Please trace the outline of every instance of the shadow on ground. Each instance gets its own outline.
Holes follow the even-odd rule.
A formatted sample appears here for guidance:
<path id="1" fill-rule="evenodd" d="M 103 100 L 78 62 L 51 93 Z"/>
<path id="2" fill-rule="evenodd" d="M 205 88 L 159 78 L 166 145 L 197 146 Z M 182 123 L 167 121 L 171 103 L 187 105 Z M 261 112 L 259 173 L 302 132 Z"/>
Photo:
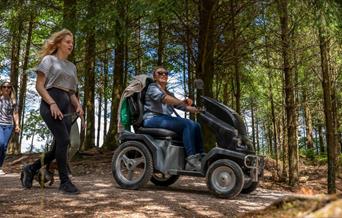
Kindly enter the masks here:
<path id="1" fill-rule="evenodd" d="M 269 205 L 276 200 L 286 195 L 286 193 L 263 189 L 259 189 L 254 193 L 247 195 L 241 195 L 231 200 L 218 198 L 212 195 L 206 187 L 205 179 L 201 178 L 183 177 L 170 187 L 158 187 L 150 183 L 141 190 L 130 190 L 120 189 L 113 181 L 109 168 L 103 174 L 88 174 L 74 177 L 73 180 L 81 190 L 81 194 L 76 196 L 65 195 L 58 192 L 58 179 L 52 186 L 41 189 L 36 182 L 32 189 L 26 190 L 21 187 L 19 180 L 19 174 L 15 173 L 10 174 L 0 177 L 0 185 L 1 189 L 0 196 L 0 211 L 1 217 L 234 217 L 242 213 L 263 208 Z"/>

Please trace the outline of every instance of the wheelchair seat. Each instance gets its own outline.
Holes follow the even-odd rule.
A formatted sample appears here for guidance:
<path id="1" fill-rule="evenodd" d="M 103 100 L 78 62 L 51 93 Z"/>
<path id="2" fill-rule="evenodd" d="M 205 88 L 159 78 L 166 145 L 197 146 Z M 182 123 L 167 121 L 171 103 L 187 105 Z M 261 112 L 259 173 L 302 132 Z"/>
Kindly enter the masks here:
<path id="1" fill-rule="evenodd" d="M 151 136 L 154 138 L 163 139 L 170 138 L 173 140 L 177 140 L 177 141 L 181 140 L 181 136 L 178 136 L 177 133 L 167 129 L 157 128 L 151 128 L 143 127 L 143 122 L 144 106 L 143 104 L 145 96 L 146 91 L 148 86 L 146 86 L 142 92 L 138 92 L 127 98 L 130 111 L 131 114 L 133 118 L 133 126 L 135 133 L 140 134 L 146 134 Z"/>
<path id="2" fill-rule="evenodd" d="M 155 138 L 164 138 L 169 137 L 174 138 L 178 135 L 176 133 L 170 130 L 158 128 L 153 128 L 139 127 L 135 132 L 139 134 L 146 134 L 150 135 Z"/>

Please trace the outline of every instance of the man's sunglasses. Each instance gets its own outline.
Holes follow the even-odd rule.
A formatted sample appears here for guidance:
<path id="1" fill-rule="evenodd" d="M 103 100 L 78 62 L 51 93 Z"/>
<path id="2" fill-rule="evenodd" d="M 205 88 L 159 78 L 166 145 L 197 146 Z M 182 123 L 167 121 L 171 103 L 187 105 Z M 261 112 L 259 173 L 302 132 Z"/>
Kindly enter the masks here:
<path id="1" fill-rule="evenodd" d="M 168 76 L 169 73 L 166 71 L 158 71 L 160 72 L 156 72 L 159 76 L 166 75 L 164 76 Z"/>

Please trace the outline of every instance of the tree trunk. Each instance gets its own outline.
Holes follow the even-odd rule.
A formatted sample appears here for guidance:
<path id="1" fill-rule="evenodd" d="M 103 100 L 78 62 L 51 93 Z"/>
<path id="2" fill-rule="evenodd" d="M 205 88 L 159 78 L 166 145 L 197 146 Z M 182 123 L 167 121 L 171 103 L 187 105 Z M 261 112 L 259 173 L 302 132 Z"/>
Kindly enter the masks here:
<path id="1" fill-rule="evenodd" d="M 112 95 L 111 116 L 109 130 L 104 143 L 104 147 L 108 149 L 115 149 L 116 145 L 116 141 L 115 137 L 117 133 L 117 119 L 118 109 L 119 103 L 123 89 L 123 85 L 124 55 L 124 38 L 121 31 L 124 31 L 125 27 L 119 20 L 120 17 L 124 17 L 124 2 L 120 0 L 117 3 L 117 8 L 119 17 L 117 19 L 115 23 L 115 37 L 117 41 L 115 52 L 114 69 L 113 85 L 112 86 Z"/>
<path id="2" fill-rule="evenodd" d="M 288 11 L 288 0 L 277 0 L 278 6 L 278 11 L 280 20 L 281 30 L 282 57 L 283 59 L 283 69 L 285 80 L 285 102 L 287 122 L 288 151 L 289 173 L 289 186 L 296 186 L 298 183 L 298 154 L 296 134 L 297 129 L 296 122 L 296 111 L 294 89 L 294 74 L 290 66 L 290 52 L 291 48 L 290 43 L 290 33 L 288 21 L 289 20 Z"/>
<path id="3" fill-rule="evenodd" d="M 273 144 L 274 146 L 273 153 L 270 154 L 275 156 L 276 161 L 276 168 L 278 172 L 279 166 L 279 156 L 277 138 L 277 134 L 276 121 L 275 110 L 273 94 L 273 77 L 271 69 L 269 69 L 267 70 L 268 76 L 268 86 L 269 100 L 271 108 L 271 117 L 273 133 Z M 269 46 L 267 33 L 266 35 L 265 33 L 265 48 L 267 64 L 269 66 L 271 66 L 270 61 L 270 55 L 268 47 Z"/>
<path id="4" fill-rule="evenodd" d="M 308 106 L 307 92 L 305 89 L 303 92 L 303 103 L 305 120 L 306 134 L 306 143 L 307 149 L 314 149 L 313 139 L 313 135 L 312 118 L 311 111 L 309 105 Z"/>
<path id="5" fill-rule="evenodd" d="M 215 22 L 214 18 L 215 10 L 217 4 L 217 0 L 200 0 L 199 5 L 199 14 L 200 18 L 199 25 L 199 31 L 198 48 L 199 52 L 197 64 L 197 77 L 205 81 L 204 86 L 204 95 L 211 97 L 213 96 L 213 92 L 212 88 L 214 73 L 214 60 L 215 38 Z"/>
<path id="6" fill-rule="evenodd" d="M 139 74 L 142 74 L 142 68 L 143 64 L 142 59 L 143 53 L 142 55 L 141 40 L 141 20 L 139 17 L 138 23 L 137 34 L 136 32 L 137 36 L 137 57 L 136 72 L 137 76 Z"/>
<path id="7" fill-rule="evenodd" d="M 196 77 L 193 72 L 193 60 L 191 55 L 192 43 L 193 40 L 191 35 L 190 28 L 189 8 L 189 1 L 187 0 L 185 0 L 186 26 L 186 49 L 187 59 L 188 85 L 188 93 L 190 98 L 193 99 L 194 99 L 193 81 Z"/>
<path id="8" fill-rule="evenodd" d="M 84 72 L 85 74 L 85 87 L 84 91 L 85 99 L 86 117 L 87 125 L 84 143 L 84 147 L 86 150 L 91 148 L 95 146 L 95 112 L 94 108 L 95 96 L 95 74 L 94 70 L 95 56 L 95 25 L 94 21 L 89 22 L 86 32 L 86 43 Z M 87 16 L 90 20 L 96 16 L 96 4 L 95 0 L 90 0 L 88 4 L 88 12 Z"/>
<path id="9" fill-rule="evenodd" d="M 157 22 L 158 26 L 158 43 L 157 62 L 157 66 L 162 66 L 163 64 L 163 59 L 164 49 L 165 45 L 163 31 L 164 33 L 162 20 L 159 16 Z"/>
<path id="10" fill-rule="evenodd" d="M 104 65 L 102 62 L 102 67 L 99 82 L 100 86 L 98 88 L 99 97 L 98 98 L 98 106 L 97 125 L 97 129 L 96 146 L 99 147 L 100 147 L 100 143 L 101 127 L 102 108 L 103 92 L 104 94 L 103 85 L 102 87 L 104 75 Z"/>
<path id="11" fill-rule="evenodd" d="M 257 146 L 256 144 L 257 150 L 257 154 L 260 154 L 260 149 L 259 134 L 259 123 L 258 116 L 256 116 L 256 140 Z"/>
<path id="12" fill-rule="evenodd" d="M 214 63 L 215 37 L 215 22 L 214 17 L 215 13 L 215 9 L 219 1 L 213 0 L 199 0 L 199 27 L 198 50 L 198 56 L 196 74 L 197 78 L 204 80 L 204 88 L 202 94 L 209 97 L 213 97 L 213 92 L 212 87 L 214 75 Z M 206 151 L 207 150 L 215 146 L 215 139 L 206 125 L 202 125 L 203 129 L 204 141 Z M 196 102 L 200 102 L 199 93 L 196 97 Z"/>
<path id="13" fill-rule="evenodd" d="M 235 100 L 235 109 L 238 114 L 242 113 L 241 112 L 240 99 L 241 101 L 241 89 L 240 85 L 241 81 L 240 76 L 240 59 L 238 51 L 239 50 L 238 45 L 238 39 L 236 31 L 237 26 L 235 22 L 237 4 L 236 0 L 231 0 L 230 3 L 230 7 L 231 11 L 230 12 L 232 16 L 231 23 L 232 38 L 233 54 L 233 63 L 235 88 L 234 92 Z"/>
<path id="14" fill-rule="evenodd" d="M 125 28 L 124 45 L 124 64 L 123 87 L 125 87 L 127 86 L 128 78 L 129 59 L 129 50 L 128 39 L 129 31 L 128 33 L 128 28 Z M 129 6 L 126 0 L 125 2 L 125 23 L 127 24 L 129 23 L 128 8 Z"/>
<path id="15" fill-rule="evenodd" d="M 324 99 L 324 109 L 326 128 L 327 149 L 328 163 L 328 194 L 336 193 L 336 183 L 335 185 L 336 177 L 335 173 L 336 161 L 336 151 L 335 132 L 336 132 L 334 124 L 333 115 L 333 109 L 331 95 L 331 81 L 329 73 L 328 64 L 328 55 L 327 51 L 329 44 L 329 42 L 326 36 L 326 33 L 321 25 L 319 25 L 319 38 L 321 59 L 322 77 L 323 77 L 322 84 Z M 323 15 L 320 15 L 321 22 L 323 22 Z"/>
<path id="16" fill-rule="evenodd" d="M 64 0 L 63 13 L 63 27 L 71 31 L 74 35 L 74 48 L 75 46 L 75 41 L 76 43 L 75 36 L 77 28 L 77 3 L 76 1 L 78 0 Z M 74 49 L 70 55 L 69 55 L 68 59 L 72 62 L 74 62 Z"/>
<path id="17" fill-rule="evenodd" d="M 256 138 L 255 131 L 256 133 L 255 128 L 255 110 L 254 99 L 251 98 L 250 103 L 251 108 L 251 112 L 252 128 L 252 141 L 254 150 L 256 150 Z M 258 152 L 257 154 L 259 154 Z"/>
<path id="18" fill-rule="evenodd" d="M 19 101 L 18 103 L 19 107 L 18 111 L 20 124 L 22 130 L 24 127 L 23 124 L 24 119 L 25 107 L 25 102 L 27 87 L 27 72 L 26 72 L 29 61 L 30 49 L 31 46 L 32 32 L 34 20 L 34 16 L 31 12 L 30 19 L 28 28 L 27 39 L 25 49 L 25 53 L 23 66 L 22 71 L 21 80 L 20 85 L 21 83 L 19 94 Z M 20 134 L 21 134 L 20 141 L 19 145 L 21 145 L 21 142 L 23 130 Z"/>
<path id="19" fill-rule="evenodd" d="M 103 134 L 103 138 L 105 138 L 107 134 L 107 122 L 108 112 L 107 107 L 108 109 L 108 101 L 106 93 L 106 91 L 108 88 L 108 58 L 109 58 L 106 51 L 104 62 L 104 83 L 103 87 L 104 93 L 104 121 Z"/>
<path id="20" fill-rule="evenodd" d="M 265 125 L 265 129 L 267 129 L 268 146 L 268 152 L 271 157 L 274 158 L 273 151 L 273 143 L 272 130 L 267 120 L 264 124 Z"/>
<path id="21" fill-rule="evenodd" d="M 282 130 L 283 134 L 282 149 L 283 150 L 282 163 L 283 167 L 282 168 L 282 174 L 281 178 L 285 181 L 288 176 L 288 161 L 287 163 L 288 157 L 288 141 L 287 132 L 286 116 L 284 111 L 283 108 L 281 113 L 282 115 Z M 283 90 L 283 92 L 283 97 L 285 94 Z M 284 102 L 284 98 L 282 101 Z"/>
<path id="22" fill-rule="evenodd" d="M 317 126 L 318 130 L 319 142 L 320 154 L 324 154 L 325 153 L 325 149 L 323 133 L 322 127 L 323 128 L 321 124 L 318 124 L 318 128 Z"/>
<path id="23" fill-rule="evenodd" d="M 13 86 L 16 95 L 16 99 L 18 99 L 18 86 L 19 64 L 21 45 L 23 26 L 23 10 L 22 6 L 23 4 L 23 0 L 20 0 L 19 3 L 17 16 L 14 19 L 14 24 L 11 29 L 11 35 L 12 33 L 11 41 L 12 45 L 11 52 L 11 63 L 10 80 Z M 19 140 L 19 135 L 15 133 L 12 137 L 8 146 L 9 147 L 8 152 L 10 154 L 19 154 L 21 151 Z"/>

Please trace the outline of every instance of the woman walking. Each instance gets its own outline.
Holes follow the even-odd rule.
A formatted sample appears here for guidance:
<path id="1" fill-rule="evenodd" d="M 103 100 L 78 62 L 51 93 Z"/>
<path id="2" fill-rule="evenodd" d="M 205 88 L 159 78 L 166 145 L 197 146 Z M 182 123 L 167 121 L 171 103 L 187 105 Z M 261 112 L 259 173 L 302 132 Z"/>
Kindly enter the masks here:
<path id="1" fill-rule="evenodd" d="M 67 194 L 78 194 L 79 190 L 71 181 L 68 175 L 67 164 L 67 152 L 70 140 L 71 116 L 63 116 L 69 114 L 74 110 L 79 116 L 83 116 L 83 110 L 75 94 L 77 90 L 77 74 L 75 65 L 67 60 L 73 49 L 73 34 L 68 30 L 64 29 L 53 34 L 45 43 L 40 53 L 42 59 L 36 70 L 37 74 L 36 89 L 41 97 L 40 112 L 43 119 L 52 133 L 56 141 L 55 145 L 51 151 L 46 153 L 42 159 L 36 160 L 33 164 L 25 166 L 23 169 L 21 181 L 25 188 L 32 188 L 33 177 L 42 166 L 48 164 L 56 158 L 60 180 L 60 185 L 59 190 Z"/>
<path id="2" fill-rule="evenodd" d="M 18 113 L 15 94 L 10 82 L 6 81 L 1 84 L 0 95 L 0 175 L 4 175 L 5 173 L 2 168 L 5 159 L 7 148 L 8 143 L 13 130 L 13 128 L 17 134 L 20 131 Z"/>

